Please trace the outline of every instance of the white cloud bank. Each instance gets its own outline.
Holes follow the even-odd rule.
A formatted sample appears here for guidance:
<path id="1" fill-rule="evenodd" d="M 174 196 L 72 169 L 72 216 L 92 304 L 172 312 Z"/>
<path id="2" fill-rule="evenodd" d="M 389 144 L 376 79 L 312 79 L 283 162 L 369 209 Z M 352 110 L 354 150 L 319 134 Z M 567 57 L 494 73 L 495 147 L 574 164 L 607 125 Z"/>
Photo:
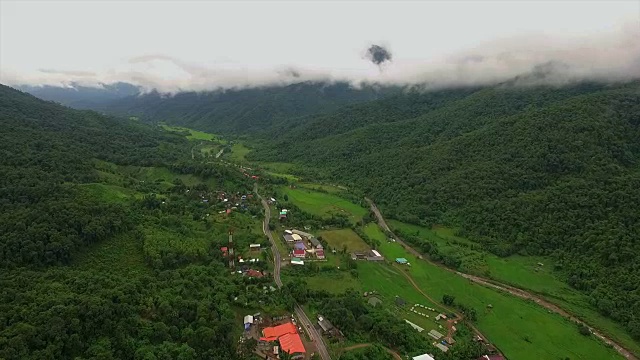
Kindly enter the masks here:
<path id="1" fill-rule="evenodd" d="M 40 69 L 36 72 L 23 73 L 4 68 L 0 73 L 0 82 L 12 85 L 44 85 L 67 86 L 78 84 L 89 86 L 99 86 L 104 83 L 125 82 L 140 86 L 147 90 L 155 89 L 161 92 L 200 91 L 220 89 L 282 85 L 304 81 L 345 81 L 353 84 L 374 83 L 385 85 L 423 85 L 438 87 L 490 84 L 512 79 L 517 76 L 535 73 L 540 81 L 558 84 L 579 80 L 618 81 L 640 78 L 640 23 L 632 21 L 609 33 L 578 37 L 563 37 L 534 34 L 516 36 L 482 44 L 469 50 L 424 60 L 402 58 L 402 54 L 394 54 L 394 60 L 380 69 L 363 58 L 360 67 L 336 68 L 317 66 L 286 65 L 278 66 L 246 66 L 236 63 L 201 64 L 184 61 L 172 56 L 157 54 L 139 56 L 102 71 Z"/>

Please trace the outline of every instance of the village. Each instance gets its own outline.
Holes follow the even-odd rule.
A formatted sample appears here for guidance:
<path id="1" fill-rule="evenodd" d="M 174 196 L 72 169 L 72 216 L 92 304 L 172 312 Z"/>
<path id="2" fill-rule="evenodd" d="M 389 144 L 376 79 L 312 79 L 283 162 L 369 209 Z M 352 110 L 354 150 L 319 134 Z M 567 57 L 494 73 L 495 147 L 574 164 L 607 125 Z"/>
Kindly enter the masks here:
<path id="1" fill-rule="evenodd" d="M 280 359 L 283 353 L 288 353 L 287 359 L 309 359 L 319 351 L 313 337 L 309 332 L 314 331 L 328 341 L 341 343 L 345 338 L 343 333 L 321 314 L 313 314 L 313 329 L 305 328 L 294 314 L 284 315 L 280 313 L 271 314 L 265 311 L 245 313 L 242 318 L 242 333 L 239 342 L 255 341 L 254 353 L 264 359 Z M 282 258 L 281 265 L 296 267 L 311 263 L 315 263 L 322 266 L 333 266 L 341 263 L 335 259 L 347 256 L 351 261 L 390 264 L 411 267 L 411 263 L 405 258 L 400 257 L 388 260 L 377 250 L 365 244 L 353 247 L 342 245 L 340 236 L 322 238 L 328 233 L 344 231 L 323 229 L 319 232 L 324 236 L 317 236 L 311 233 L 311 226 L 305 226 L 303 231 L 286 225 L 292 213 L 290 209 L 277 205 L 276 198 L 267 198 L 267 203 L 277 209 L 278 226 L 273 232 Z M 446 354 L 456 343 L 455 338 L 459 319 L 454 314 L 441 312 L 434 307 L 406 301 L 399 295 L 391 296 L 374 291 L 361 292 L 368 306 L 375 307 L 383 306 L 401 319 L 418 333 L 423 333 L 430 339 L 434 348 Z M 233 231 L 229 231 L 228 245 L 220 247 L 220 251 L 236 274 L 249 278 L 257 279 L 265 293 L 276 292 L 277 288 L 264 282 L 272 275 L 269 269 L 267 252 L 269 245 L 261 243 L 242 244 L 242 248 L 237 248 L 233 240 Z M 203 203 L 214 206 L 220 214 L 230 215 L 235 211 L 250 211 L 257 201 L 252 194 L 215 192 L 217 193 L 197 193 Z M 413 357 L 414 360 L 433 360 L 439 357 L 431 352 Z M 484 360 L 501 360 L 496 350 L 481 359 Z M 483 337 L 475 337 L 473 341 L 484 342 Z M 252 176 L 243 171 L 248 178 Z M 395 241 L 390 237 L 389 242 Z"/>

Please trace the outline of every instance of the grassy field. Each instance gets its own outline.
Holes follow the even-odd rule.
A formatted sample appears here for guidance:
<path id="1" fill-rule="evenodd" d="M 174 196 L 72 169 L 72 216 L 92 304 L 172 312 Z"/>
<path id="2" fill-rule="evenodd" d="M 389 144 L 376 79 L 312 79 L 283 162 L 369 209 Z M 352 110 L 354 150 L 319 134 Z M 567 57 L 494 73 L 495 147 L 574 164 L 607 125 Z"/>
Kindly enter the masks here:
<path id="1" fill-rule="evenodd" d="M 358 277 L 363 291 L 376 291 L 379 297 L 382 301 L 382 306 L 386 307 L 399 317 L 406 319 L 422 327 L 428 331 L 432 329 L 440 330 L 438 325 L 442 325 L 442 322 L 436 322 L 434 318 L 437 314 L 426 310 L 420 310 L 421 312 L 429 314 L 429 318 L 414 313 L 408 310 L 415 304 L 419 304 L 441 311 L 439 304 L 434 304 L 413 288 L 407 280 L 394 268 L 384 263 L 380 263 L 364 261 L 358 261 Z M 407 302 L 405 306 L 401 307 L 395 306 L 395 300 L 396 296 L 401 298 Z"/>
<path id="2" fill-rule="evenodd" d="M 477 327 L 510 358 L 517 359 L 606 359 L 621 358 L 615 351 L 592 337 L 586 337 L 579 334 L 576 325 L 558 315 L 550 313 L 536 304 L 474 284 L 459 276 L 423 261 L 418 260 L 397 243 L 384 242 L 380 248 L 384 256 L 391 258 L 406 257 L 412 265 L 403 267 L 419 285 L 422 290 L 434 298 L 439 300 L 445 294 L 454 295 L 457 302 L 476 309 L 478 316 Z M 494 308 L 487 308 L 490 303 Z"/>
<path id="3" fill-rule="evenodd" d="M 326 274 L 322 273 L 309 277 L 304 277 L 310 289 L 322 289 L 334 294 L 343 293 L 350 289 L 361 290 L 361 285 L 358 280 L 354 278 L 347 272 L 332 272 Z"/>
<path id="4" fill-rule="evenodd" d="M 232 161 L 241 162 L 246 162 L 246 156 L 251 150 L 241 143 L 234 143 L 231 148 L 231 152 L 230 157 Z"/>
<path id="5" fill-rule="evenodd" d="M 163 125 L 161 125 L 162 128 L 168 131 L 177 132 L 183 132 L 188 133 L 187 139 L 192 140 L 196 140 L 215 141 L 221 144 L 226 144 L 225 140 L 221 139 L 221 137 L 217 135 L 182 127 Z"/>
<path id="6" fill-rule="evenodd" d="M 324 184 L 310 183 L 300 183 L 296 184 L 298 187 L 321 192 L 326 192 L 332 194 L 338 194 L 343 192 L 347 189 L 345 188 L 333 185 Z"/>
<path id="7" fill-rule="evenodd" d="M 364 232 L 369 238 L 383 242 L 387 241 L 387 237 L 381 229 L 376 223 L 368 223 L 364 228 Z"/>
<path id="8" fill-rule="evenodd" d="M 472 251 L 476 255 L 472 255 L 473 261 L 466 257 L 463 261 L 471 262 L 475 265 L 462 270 L 484 276 L 543 295 L 547 299 L 559 305 L 623 344 L 635 353 L 640 354 L 640 344 L 632 339 L 621 326 L 598 313 L 589 302 L 588 297 L 571 287 L 559 278 L 553 271 L 554 263 L 552 259 L 545 257 L 527 257 L 515 255 L 505 258 L 501 258 L 489 253 Z M 454 236 L 453 230 L 445 228 L 429 229 L 396 221 L 391 219 L 388 224 L 394 229 L 399 229 L 406 233 L 410 233 L 438 244 L 438 249 L 444 249 L 443 252 L 456 251 L 459 255 L 471 251 L 459 244 L 470 243 L 468 240 Z M 542 267 L 536 265 L 543 262 Z"/>
<path id="9" fill-rule="evenodd" d="M 365 251 L 369 249 L 369 247 L 353 230 L 349 229 L 342 229 L 338 230 L 321 231 L 318 235 L 328 242 L 331 247 L 337 249 L 338 251 L 342 250 L 346 246 L 347 252 L 360 251 Z"/>
<path id="10" fill-rule="evenodd" d="M 344 214 L 348 216 L 352 223 L 359 222 L 367 212 L 367 210 L 349 201 L 332 194 L 313 191 L 301 188 L 292 189 L 288 187 L 281 187 L 282 192 L 288 196 L 289 200 L 304 211 L 318 216 L 329 217 L 333 214 Z"/>

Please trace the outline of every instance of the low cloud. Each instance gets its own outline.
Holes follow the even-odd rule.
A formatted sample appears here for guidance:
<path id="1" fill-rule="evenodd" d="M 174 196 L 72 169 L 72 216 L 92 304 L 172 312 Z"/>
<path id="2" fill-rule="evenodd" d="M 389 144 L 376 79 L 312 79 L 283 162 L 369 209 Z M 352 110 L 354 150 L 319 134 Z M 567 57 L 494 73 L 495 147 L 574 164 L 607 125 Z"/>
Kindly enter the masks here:
<path id="1" fill-rule="evenodd" d="M 306 81 L 345 81 L 357 85 L 364 83 L 386 85 L 417 85 L 427 87 L 442 87 L 492 84 L 512 80 L 519 84 L 555 84 L 559 85 L 582 80 L 605 81 L 621 81 L 640 78 L 640 26 L 634 22 L 608 34 L 579 38 L 565 38 L 531 34 L 481 44 L 477 47 L 446 56 L 424 60 L 403 59 L 400 54 L 391 55 L 387 48 L 375 45 L 368 49 L 370 60 L 376 65 L 385 64 L 384 71 L 374 71 L 369 67 L 349 69 L 307 68 L 303 65 L 283 65 L 278 68 L 251 68 L 234 63 L 196 64 L 163 54 L 139 56 L 103 73 L 79 71 L 44 69 L 32 74 L 13 73 L 4 69 L 0 75 L 0 81 L 10 84 L 49 85 L 69 86 L 73 84 L 88 86 L 99 86 L 104 83 L 125 82 L 140 86 L 148 91 L 153 89 L 168 93 L 282 85 Z"/>

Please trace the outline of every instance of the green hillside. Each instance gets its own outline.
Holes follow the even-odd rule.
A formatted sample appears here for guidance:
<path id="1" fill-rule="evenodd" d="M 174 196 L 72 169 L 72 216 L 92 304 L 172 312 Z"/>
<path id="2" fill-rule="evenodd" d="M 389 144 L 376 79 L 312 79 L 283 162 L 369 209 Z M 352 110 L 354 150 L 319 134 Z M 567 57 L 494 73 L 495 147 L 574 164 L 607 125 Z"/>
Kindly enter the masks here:
<path id="1" fill-rule="evenodd" d="M 228 228 L 235 229 L 234 243 L 242 250 L 252 243 L 264 241 L 256 215 L 260 214 L 260 204 L 255 201 L 227 215 L 221 202 L 216 202 L 216 192 L 247 193 L 253 187 L 239 171 L 229 166 L 191 162 L 190 145 L 186 138 L 158 128 L 102 116 L 91 111 L 81 112 L 43 101 L 5 86 L 0 86 L 0 330 L 0 359 L 246 359 L 251 349 L 239 346 L 237 340 L 243 328 L 237 318 L 236 308 L 266 306 L 278 309 L 283 301 L 278 293 L 264 299 L 261 283 L 270 283 L 269 279 L 250 281 L 244 276 L 231 276 L 219 247 L 226 243 Z M 240 296 L 243 303 L 233 302 Z"/>
<path id="2" fill-rule="evenodd" d="M 378 203 L 387 216 L 424 226 L 445 225 L 460 229 L 458 234 L 501 256 L 516 254 L 553 256 L 556 263 L 554 271 L 572 286 L 584 292 L 601 313 L 618 321 L 636 338 L 640 340 L 640 321 L 635 314 L 640 313 L 640 269 L 637 265 L 640 252 L 640 214 L 637 210 L 640 187 L 640 86 L 637 82 L 619 85 L 585 84 L 562 88 L 534 87 L 515 88 L 504 85 L 472 91 L 465 96 L 451 96 L 431 106 L 422 106 L 420 114 L 399 110 L 408 100 L 404 97 L 386 99 L 319 116 L 262 144 L 271 144 L 250 154 L 253 160 L 295 162 L 314 169 L 313 174 L 325 173 L 327 178 L 364 192 Z M 424 94 L 424 99 L 437 98 L 434 94 Z"/>
<path id="3" fill-rule="evenodd" d="M 120 115 L 134 115 L 149 121 L 166 121 L 172 124 L 217 133 L 247 134 L 268 129 L 283 121 L 290 123 L 291 119 L 313 114 L 330 112 L 346 105 L 378 99 L 401 91 L 394 87 L 380 88 L 365 86 L 357 90 L 345 83 L 321 83 L 306 82 L 283 86 L 277 86 L 204 92 L 183 92 L 173 95 L 164 95 L 155 92 L 139 96 L 134 96 L 115 100 L 104 106 L 95 108 Z"/>

